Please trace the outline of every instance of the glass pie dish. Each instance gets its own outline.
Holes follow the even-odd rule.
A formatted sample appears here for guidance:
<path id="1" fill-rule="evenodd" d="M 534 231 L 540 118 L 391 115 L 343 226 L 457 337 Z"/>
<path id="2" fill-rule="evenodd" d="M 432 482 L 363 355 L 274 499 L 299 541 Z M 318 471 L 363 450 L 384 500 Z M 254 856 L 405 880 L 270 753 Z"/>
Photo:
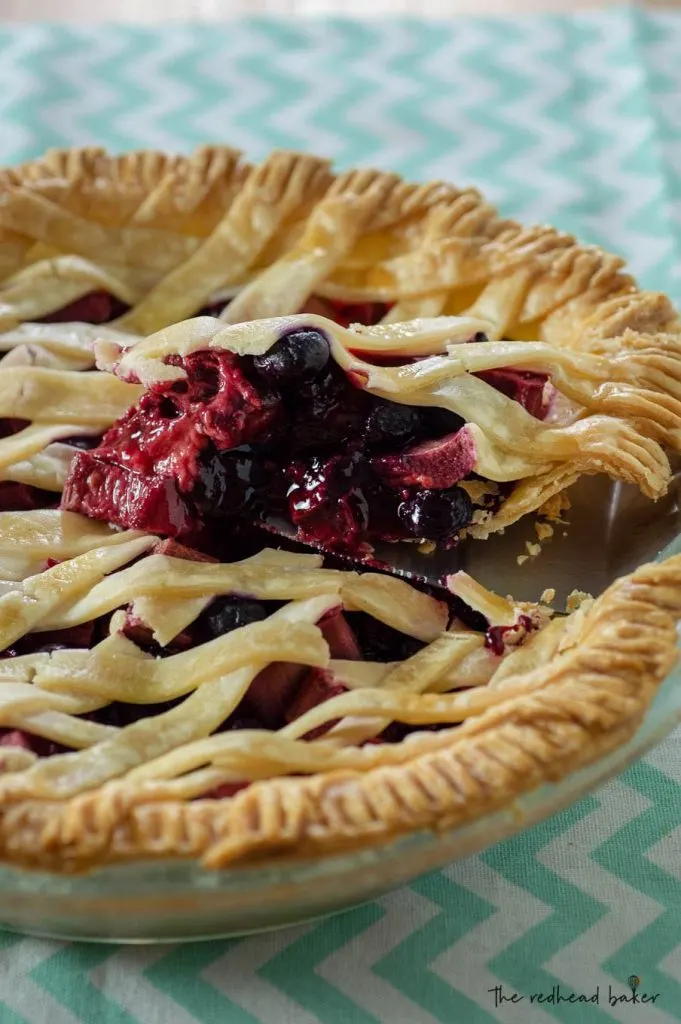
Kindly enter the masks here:
<path id="1" fill-rule="evenodd" d="M 661 688 L 638 733 L 626 744 L 597 763 L 520 798 L 514 806 L 447 833 L 420 832 L 380 848 L 307 861 L 292 860 L 216 872 L 204 870 L 194 864 L 163 861 L 99 869 L 82 878 L 0 867 L 1 927 L 33 935 L 77 940 L 139 943 L 210 939 L 288 926 L 350 908 L 381 895 L 426 872 L 479 851 L 566 808 L 620 772 L 665 738 L 681 721 L 681 671 L 677 665 Z M 681 552 L 681 541 L 675 542 L 666 553 Z"/>
<path id="2" fill-rule="evenodd" d="M 681 615 L 681 556 L 660 550 L 679 536 L 676 458 L 681 448 L 681 323 L 667 298 L 640 290 L 617 259 L 547 228 L 527 229 L 499 217 L 477 193 L 440 183 L 418 186 L 372 170 L 333 176 L 324 160 L 297 154 L 275 154 L 257 169 L 217 146 L 189 158 L 69 150 L 6 173 L 0 207 L 0 506 L 0 859 L 10 884 L 3 923 L 50 933 L 137 940 L 218 934 L 281 924 L 356 902 L 550 813 L 641 751 L 660 734 L 656 708 L 665 707 Z"/>
<path id="3" fill-rule="evenodd" d="M 670 734 L 681 721 L 681 668 L 677 664 L 659 689 L 639 729 L 629 741 L 593 764 L 517 798 L 512 805 L 464 826 L 441 832 L 424 830 L 375 848 L 312 859 L 278 858 L 215 872 L 189 862 L 161 860 L 99 868 L 84 876 L 72 876 L 0 866 L 1 927 L 34 935 L 80 940 L 140 943 L 217 938 L 282 927 L 346 909 L 378 896 L 422 874 L 505 839 L 566 808 L 618 774 Z M 588 574 L 588 561 L 597 574 L 612 574 L 645 557 L 667 558 L 681 552 L 677 498 L 672 496 L 662 516 L 650 517 L 650 508 L 628 489 L 623 494 L 608 485 L 598 489 L 609 493 L 612 522 L 616 523 L 617 548 L 607 547 L 598 541 L 584 551 L 584 559 L 573 548 L 572 557 L 559 556 L 560 563 L 570 567 L 561 577 L 564 591 L 571 590 L 576 576 Z M 511 556 L 518 545 L 507 540 L 498 555 L 515 578 L 533 584 Z M 583 502 L 575 501 L 586 517 L 594 494 L 586 487 Z M 602 555 L 596 567 L 592 565 L 596 551 Z"/>

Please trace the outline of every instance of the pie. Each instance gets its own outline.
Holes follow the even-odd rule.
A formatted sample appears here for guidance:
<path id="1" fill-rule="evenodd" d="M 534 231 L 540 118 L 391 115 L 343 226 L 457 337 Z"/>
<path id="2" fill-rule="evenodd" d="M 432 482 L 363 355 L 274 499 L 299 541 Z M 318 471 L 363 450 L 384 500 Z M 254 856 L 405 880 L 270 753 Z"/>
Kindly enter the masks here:
<path id="1" fill-rule="evenodd" d="M 659 499 L 671 485 L 670 456 L 681 449 L 681 323 L 666 297 L 640 291 L 619 260 L 549 228 L 525 229 L 501 217 L 475 192 L 440 183 L 412 186 L 392 174 L 361 170 L 334 176 L 325 160 L 282 152 L 251 168 L 234 150 L 214 147 L 187 158 L 141 153 L 114 158 L 96 149 L 59 151 L 3 173 L 0 189 L 0 608 L 0 855 L 4 860 L 61 871 L 82 871 L 100 863 L 157 856 L 195 858 L 213 869 L 261 856 L 309 856 L 380 843 L 416 829 L 446 829 L 509 804 L 518 795 L 600 757 L 631 736 L 676 659 L 676 626 L 681 614 L 681 556 L 641 567 L 596 598 L 577 594 L 566 612 L 552 609 L 549 593 L 527 603 L 493 593 L 462 572 L 429 581 L 397 578 L 390 553 L 409 543 L 423 553 L 480 542 L 530 513 L 552 520 L 567 510 L 566 490 L 582 475 L 604 473 Z"/>

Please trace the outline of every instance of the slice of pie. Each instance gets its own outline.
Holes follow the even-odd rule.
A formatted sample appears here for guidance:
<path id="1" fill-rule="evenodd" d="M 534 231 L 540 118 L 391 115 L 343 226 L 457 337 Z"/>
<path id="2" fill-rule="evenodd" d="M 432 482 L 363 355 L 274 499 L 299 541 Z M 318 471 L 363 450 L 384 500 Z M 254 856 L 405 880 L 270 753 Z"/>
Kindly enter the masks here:
<path id="1" fill-rule="evenodd" d="M 261 522 L 284 521 L 298 540 L 324 550 L 370 559 L 373 542 L 420 541 L 451 546 L 467 534 L 483 538 L 543 505 L 582 473 L 608 472 L 613 478 L 637 484 L 652 499 L 665 493 L 670 465 L 659 442 L 678 443 L 681 402 L 660 389 L 674 390 L 672 361 L 623 352 L 612 356 L 566 351 L 542 342 L 494 342 L 481 330 L 485 323 L 460 317 L 442 317 L 381 326 L 344 328 L 321 316 L 307 314 L 225 326 L 211 317 L 196 318 L 167 328 L 126 349 L 112 339 L 95 344 L 98 367 L 144 389 L 141 398 L 106 432 L 97 448 L 76 453 L 64 490 L 62 507 L 129 528 L 200 539 L 206 520 Z"/>
<path id="2" fill-rule="evenodd" d="M 669 454 L 680 449 L 680 324 L 666 297 L 640 291 L 617 259 L 547 228 L 527 229 L 503 219 L 475 192 L 440 183 L 413 185 L 374 170 L 332 175 L 326 160 L 283 152 L 252 168 L 235 151 L 215 147 L 187 158 L 140 152 L 113 159 L 100 150 L 60 151 L 2 174 L 0 189 L 0 494 L 0 858 L 59 871 L 148 856 L 200 858 L 210 868 L 261 855 L 310 855 L 378 843 L 418 828 L 446 829 L 508 804 L 516 796 L 601 756 L 631 736 L 676 658 L 676 624 L 681 616 L 681 557 L 643 567 L 566 613 L 491 593 L 462 572 L 430 584 L 398 580 L 374 550 L 407 541 L 427 551 L 480 541 L 531 512 L 549 516 L 566 504 L 564 492 L 582 474 L 604 473 L 658 499 L 670 486 Z"/>

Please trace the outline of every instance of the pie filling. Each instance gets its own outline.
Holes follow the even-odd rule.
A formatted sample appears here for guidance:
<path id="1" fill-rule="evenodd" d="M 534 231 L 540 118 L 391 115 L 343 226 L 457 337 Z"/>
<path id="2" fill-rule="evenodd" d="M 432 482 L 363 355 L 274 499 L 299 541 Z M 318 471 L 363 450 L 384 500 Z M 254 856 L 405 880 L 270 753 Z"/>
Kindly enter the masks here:
<path id="1" fill-rule="evenodd" d="M 370 561 L 375 542 L 425 542 L 451 548 L 469 523 L 497 509 L 509 486 L 480 480 L 474 472 L 477 447 L 464 419 L 443 408 L 395 403 L 370 393 L 331 358 L 329 341 L 322 330 L 303 326 L 283 335 L 267 352 L 258 356 L 240 356 L 227 350 L 212 349 L 166 359 L 182 369 L 184 380 L 154 382 L 138 402 L 105 433 L 98 445 L 75 453 L 63 494 L 62 507 L 126 527 L 179 538 L 203 547 L 217 523 L 245 523 L 272 529 L 281 523 L 287 535 L 325 551 Z M 548 413 L 547 375 L 508 368 L 481 372 L 480 377 L 540 420 Z M 392 364 L 415 361 L 392 358 Z"/>
<path id="2" fill-rule="evenodd" d="M 106 291 L 96 291 L 87 294 L 66 306 L 38 319 L 37 323 L 67 323 L 80 322 L 96 325 L 112 323 L 130 308 Z M 381 303 L 348 304 L 313 298 L 305 308 L 329 316 L 345 327 L 351 323 L 374 324 L 380 321 L 390 307 Z M 55 507 L 59 504 L 58 494 L 29 485 L 12 481 L 0 481 L 0 510 L 24 510 Z M 59 444 L 80 449 L 96 448 L 101 440 L 99 435 L 60 439 Z M 29 425 L 27 421 L 0 419 L 0 438 L 16 432 Z M 214 302 L 200 310 L 198 315 L 218 316 L 226 306 L 227 300 Z M 197 509 L 193 515 L 198 522 L 199 513 Z M 174 533 L 171 529 L 162 532 Z"/>

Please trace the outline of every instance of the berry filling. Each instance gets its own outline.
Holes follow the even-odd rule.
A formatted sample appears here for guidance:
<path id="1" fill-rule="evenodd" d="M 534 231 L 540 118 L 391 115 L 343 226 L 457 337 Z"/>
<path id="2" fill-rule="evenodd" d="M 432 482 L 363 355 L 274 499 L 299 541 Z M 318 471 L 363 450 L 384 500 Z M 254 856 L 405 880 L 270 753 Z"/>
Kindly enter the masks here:
<path id="1" fill-rule="evenodd" d="M 287 334 L 264 355 L 242 359 L 222 350 L 169 359 L 186 370 L 186 380 L 156 385 L 101 438 L 65 439 L 75 450 L 61 506 L 96 518 L 206 545 L 222 521 L 260 526 L 283 520 L 301 542 L 362 560 L 371 558 L 375 542 L 424 541 L 452 547 L 478 510 L 488 511 L 496 498 L 491 493 L 473 502 L 461 483 L 471 476 L 476 462 L 475 444 L 462 419 L 442 409 L 411 407 L 381 400 L 358 387 L 330 360 L 328 341 L 322 332 L 304 328 Z M 548 412 L 547 376 L 513 369 L 489 370 L 478 375 L 541 419 Z M 44 319 L 49 322 L 79 319 L 103 324 L 121 314 L 122 304 L 105 292 L 93 292 Z M 379 322 L 390 308 L 380 303 L 347 304 L 313 298 L 305 306 L 329 315 L 342 324 Z M 54 505 L 54 495 L 19 484 L 1 484 L 0 509 L 26 509 Z M 218 303 L 202 311 L 218 314 L 223 306 Z M 486 336 L 477 334 L 470 341 L 483 342 Z"/>
<path id="2" fill-rule="evenodd" d="M 125 313 L 129 307 L 105 291 L 96 291 L 87 294 L 64 307 L 40 318 L 35 322 L 50 323 L 61 323 L 84 322 L 94 324 L 104 324 L 110 322 Z"/>
<path id="3" fill-rule="evenodd" d="M 534 417 L 541 420 L 545 419 L 549 411 L 550 399 L 550 388 L 547 388 L 548 376 L 543 374 L 504 368 L 481 372 L 476 375 L 499 391 L 518 402 Z"/>
<path id="4" fill-rule="evenodd" d="M 125 526 L 199 541 L 210 522 L 243 520 L 264 526 L 273 517 L 287 521 L 301 542 L 361 559 L 371 557 L 373 542 L 426 540 L 452 546 L 475 512 L 472 500 L 458 484 L 472 473 L 476 450 L 461 419 L 447 410 L 411 407 L 386 401 L 356 387 L 330 357 L 329 342 L 320 330 L 302 328 L 285 335 L 265 354 L 248 359 L 225 351 L 207 351 L 172 360 L 186 371 L 186 380 L 158 383 L 106 433 L 97 449 L 76 453 L 64 492 L 62 507 Z"/>

